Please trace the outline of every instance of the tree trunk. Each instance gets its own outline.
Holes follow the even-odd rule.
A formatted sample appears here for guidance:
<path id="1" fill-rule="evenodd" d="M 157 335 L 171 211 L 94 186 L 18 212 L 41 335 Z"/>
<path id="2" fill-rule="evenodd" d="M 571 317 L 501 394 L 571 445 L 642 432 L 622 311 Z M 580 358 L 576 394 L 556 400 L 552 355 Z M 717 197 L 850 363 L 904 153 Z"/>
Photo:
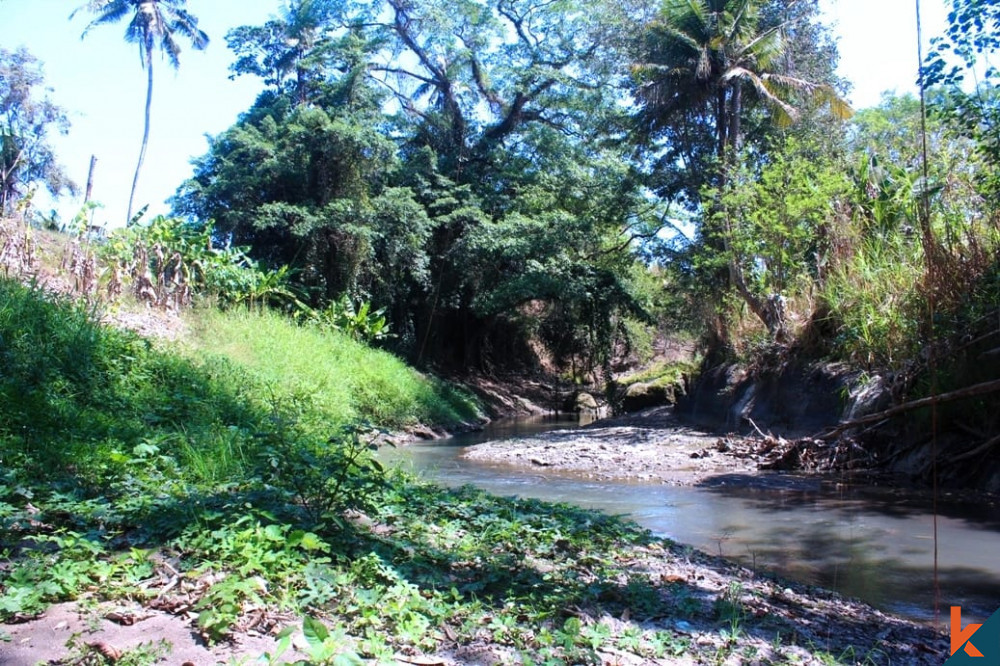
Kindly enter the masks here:
<path id="1" fill-rule="evenodd" d="M 720 174 L 720 189 L 725 183 L 725 179 L 726 149 L 728 141 L 727 135 L 728 125 L 726 114 L 726 89 L 721 87 L 716 96 L 716 113 L 717 153 L 719 162 L 722 167 Z"/>
<path id="2" fill-rule="evenodd" d="M 747 283 L 742 267 L 732 247 L 733 228 L 730 211 L 726 210 L 723 234 L 729 272 L 730 282 L 753 313 L 765 324 L 772 339 L 778 342 L 784 342 L 787 336 L 785 321 L 783 300 L 779 293 L 765 298 L 753 293 Z M 717 121 L 723 128 L 719 133 L 719 140 L 724 144 L 720 158 L 720 189 L 726 187 L 729 181 L 728 174 L 730 168 L 736 165 L 741 141 L 742 87 L 738 84 L 731 88 L 728 99 L 723 96 L 720 102 L 722 112 Z"/>
<path id="3" fill-rule="evenodd" d="M 84 200 L 84 204 L 88 203 L 91 199 L 93 187 L 95 169 L 97 160 L 96 155 L 92 155 L 90 160 L 87 183 Z"/>
<path id="4" fill-rule="evenodd" d="M 730 98 L 731 106 L 729 113 L 729 128 L 728 132 L 729 154 L 729 159 L 734 162 L 740 148 L 741 142 L 741 123 L 742 101 L 742 87 L 738 84 L 733 87 Z"/>
<path id="5" fill-rule="evenodd" d="M 151 107 L 153 87 L 153 46 L 152 42 L 147 42 L 146 47 L 146 62 L 148 75 L 147 92 L 145 108 L 144 125 L 144 131 L 138 160 L 131 189 L 126 220 L 126 224 L 130 223 L 132 219 L 135 193 L 140 174 L 144 161 L 150 130 Z"/>

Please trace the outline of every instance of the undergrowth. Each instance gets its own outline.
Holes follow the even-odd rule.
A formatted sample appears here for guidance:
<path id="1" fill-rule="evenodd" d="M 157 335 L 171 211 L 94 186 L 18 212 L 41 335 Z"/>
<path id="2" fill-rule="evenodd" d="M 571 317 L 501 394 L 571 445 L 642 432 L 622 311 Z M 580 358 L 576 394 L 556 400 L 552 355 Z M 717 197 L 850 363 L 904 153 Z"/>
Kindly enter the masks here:
<path id="1" fill-rule="evenodd" d="M 308 402 L 308 413 L 327 424 L 342 425 L 362 420 L 388 427 L 398 427 L 419 422 L 445 424 L 476 420 L 476 403 L 472 397 L 445 383 L 418 373 L 390 353 L 370 348 L 347 335 L 311 326 L 298 326 L 281 314 L 265 311 L 232 310 L 225 312 L 205 310 L 198 313 L 195 327 L 195 344 L 198 350 L 234 359 L 281 393 Z"/>
<path id="2" fill-rule="evenodd" d="M 370 429 L 348 419 L 389 415 L 379 426 L 439 415 L 462 415 L 468 404 L 422 380 L 386 355 L 369 356 L 344 340 L 283 326 L 265 314 L 208 318 L 200 339 L 216 353 L 207 357 L 195 347 L 182 354 L 158 349 L 134 335 L 98 326 L 88 309 L 6 281 L 0 284 L 0 622 L 31 620 L 55 602 L 87 598 L 89 604 L 126 600 L 168 613 L 189 616 L 206 643 L 225 641 L 250 628 L 277 636 L 276 650 L 255 663 L 283 664 L 294 633 L 303 637 L 298 664 L 394 663 L 400 653 L 412 659 L 441 650 L 490 645 L 505 659 L 527 664 L 600 663 L 607 651 L 623 650 L 644 660 L 693 655 L 698 663 L 711 663 L 717 652 L 694 644 L 662 620 L 699 622 L 709 631 L 734 638 L 720 647 L 732 652 L 744 613 L 715 617 L 711 594 L 683 580 L 636 568 L 637 557 L 656 563 L 672 556 L 669 546 L 628 521 L 570 506 L 491 496 L 473 488 L 447 490 L 419 482 L 378 462 Z M 383 363 L 399 393 L 371 393 L 339 412 L 334 397 L 351 358 L 369 363 L 361 377 L 373 377 Z M 424 398 L 406 397 L 403 388 L 416 382 Z M 134 663 L 148 663 L 146 653 L 134 653 Z"/>

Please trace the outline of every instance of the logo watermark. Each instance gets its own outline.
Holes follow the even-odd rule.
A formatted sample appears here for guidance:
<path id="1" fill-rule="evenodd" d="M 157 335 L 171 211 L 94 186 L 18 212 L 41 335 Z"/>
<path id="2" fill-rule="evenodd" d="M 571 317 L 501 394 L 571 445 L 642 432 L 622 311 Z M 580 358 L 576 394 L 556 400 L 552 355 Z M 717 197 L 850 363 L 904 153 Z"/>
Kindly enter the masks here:
<path id="1" fill-rule="evenodd" d="M 950 658 L 945 662 L 946 666 L 958 666 L 964 664 L 975 664 L 979 666 L 1000 666 L 1000 609 L 983 624 L 971 623 L 964 627 L 962 625 L 962 607 L 952 606 L 950 616 Z"/>

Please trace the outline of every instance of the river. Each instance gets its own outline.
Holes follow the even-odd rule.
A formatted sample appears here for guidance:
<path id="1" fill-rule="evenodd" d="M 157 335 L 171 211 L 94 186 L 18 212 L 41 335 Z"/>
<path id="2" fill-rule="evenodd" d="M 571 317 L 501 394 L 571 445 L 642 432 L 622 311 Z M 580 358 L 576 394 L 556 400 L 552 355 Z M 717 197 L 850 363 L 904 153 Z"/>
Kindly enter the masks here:
<path id="1" fill-rule="evenodd" d="M 447 487 L 471 484 L 498 495 L 514 495 L 568 503 L 627 516 L 658 535 L 709 552 L 738 560 L 750 568 L 829 588 L 901 616 L 924 622 L 934 621 L 936 598 L 940 623 L 947 623 L 950 605 L 962 606 L 964 622 L 984 620 L 1000 607 L 1000 510 L 995 502 L 956 497 L 942 492 L 937 503 L 937 593 L 934 580 L 934 503 L 929 493 L 919 490 L 861 484 L 844 477 L 764 473 L 748 475 L 720 474 L 694 486 L 616 481 L 596 481 L 583 475 L 542 473 L 509 465 L 471 461 L 460 457 L 466 447 L 486 441 L 535 434 L 556 428 L 582 425 L 570 420 L 538 417 L 533 419 L 497 422 L 480 431 L 440 441 L 405 446 L 386 454 L 386 459 Z"/>

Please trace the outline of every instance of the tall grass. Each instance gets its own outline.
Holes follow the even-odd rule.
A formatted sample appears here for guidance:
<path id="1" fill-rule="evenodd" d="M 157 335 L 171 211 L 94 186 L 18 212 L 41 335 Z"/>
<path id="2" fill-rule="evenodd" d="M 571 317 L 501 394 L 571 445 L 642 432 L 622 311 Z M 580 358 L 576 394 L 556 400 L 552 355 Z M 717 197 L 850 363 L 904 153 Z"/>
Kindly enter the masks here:
<path id="1" fill-rule="evenodd" d="M 183 353 L 155 347 L 137 335 L 99 325 L 92 309 L 7 280 L 0 280 L 0 466 L 22 470 L 31 477 L 67 480 L 97 490 L 134 478 L 137 465 L 165 476 L 199 484 L 239 483 L 253 474 L 253 466 L 259 463 L 261 443 L 279 431 L 286 440 L 309 446 L 327 441 L 342 426 L 361 420 L 389 428 L 419 421 L 447 424 L 475 417 L 475 403 L 441 383 L 418 374 L 390 355 L 370 349 L 341 336 L 298 327 L 276 315 L 205 313 L 194 348 Z"/>
<path id="2" fill-rule="evenodd" d="M 840 354 L 870 368 L 894 368 L 919 350 L 922 300 L 918 288 L 924 275 L 922 254 L 919 244 L 912 243 L 900 235 L 889 235 L 885 238 L 869 238 L 859 243 L 851 256 L 834 270 L 822 286 L 822 297 L 840 326 L 835 345 Z"/>
<path id="3" fill-rule="evenodd" d="M 473 420 L 477 417 L 477 405 L 471 397 L 434 378 L 418 373 L 392 354 L 371 348 L 339 332 L 298 325 L 277 313 L 244 310 L 216 311 L 199 312 L 194 327 L 193 345 L 198 352 L 218 355 L 235 361 L 247 369 L 281 399 L 300 403 L 310 418 L 317 419 L 329 426 L 338 426 L 361 420 L 383 427 L 395 428 L 420 422 L 450 424 Z"/>
<path id="4" fill-rule="evenodd" d="M 157 350 L 136 335 L 99 325 L 94 312 L 86 307 L 7 280 L 0 281 L 0 356 L 3 364 L 0 379 L 0 453 L 7 467 L 21 467 L 41 476 L 72 476 L 84 483 L 101 483 L 124 475 L 137 450 L 214 449 L 218 433 L 230 431 L 253 432 L 265 425 L 265 412 L 253 396 L 254 385 L 247 374 L 231 363 L 196 363 L 177 354 Z"/>

